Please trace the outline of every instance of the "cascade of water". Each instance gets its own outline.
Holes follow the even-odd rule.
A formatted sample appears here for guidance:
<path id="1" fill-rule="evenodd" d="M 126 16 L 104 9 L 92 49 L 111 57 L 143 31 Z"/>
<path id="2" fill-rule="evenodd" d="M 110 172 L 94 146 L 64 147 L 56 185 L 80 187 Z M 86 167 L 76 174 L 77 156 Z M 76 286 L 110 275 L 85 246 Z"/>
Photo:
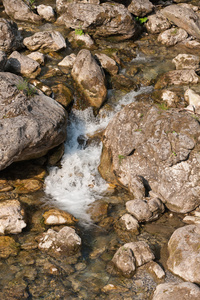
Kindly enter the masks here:
<path id="1" fill-rule="evenodd" d="M 114 110 L 110 115 L 105 118 L 97 117 L 95 119 L 91 107 L 83 111 L 73 110 L 72 111 L 69 117 L 67 132 L 67 139 L 65 147 L 65 152 L 61 164 L 61 168 L 56 167 L 52 167 L 48 176 L 45 181 L 46 193 L 51 195 L 56 200 L 59 207 L 71 213 L 80 219 L 89 220 L 89 217 L 86 212 L 88 204 L 102 197 L 103 192 L 105 192 L 108 186 L 99 174 L 97 168 L 99 164 L 102 145 L 97 145 L 92 143 L 85 147 L 80 145 L 78 141 L 78 137 L 88 135 L 105 128 L 110 120 L 116 112 L 120 110 L 122 105 L 123 105 L 133 102 L 136 95 L 152 91 L 152 87 L 145 87 L 136 92 L 134 90 L 127 94 L 119 101 Z"/>

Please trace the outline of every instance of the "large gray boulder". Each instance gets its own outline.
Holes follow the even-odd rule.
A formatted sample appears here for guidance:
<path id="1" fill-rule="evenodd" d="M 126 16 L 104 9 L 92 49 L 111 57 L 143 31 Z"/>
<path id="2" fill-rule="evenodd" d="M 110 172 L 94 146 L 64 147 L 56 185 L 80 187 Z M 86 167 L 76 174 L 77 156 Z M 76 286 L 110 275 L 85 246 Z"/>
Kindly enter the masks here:
<path id="1" fill-rule="evenodd" d="M 184 280 L 200 284 L 200 275 L 199 271 L 200 265 L 200 253 L 199 249 L 200 241 L 200 225 L 188 225 L 177 229 L 172 235 L 169 241 L 168 246 L 169 257 L 167 263 L 168 269 L 175 274 L 183 278 Z"/>
<path id="2" fill-rule="evenodd" d="M 87 3 L 68 3 L 62 11 L 58 10 L 58 12 L 62 13 L 58 21 L 63 23 L 67 28 L 87 30 L 87 32 L 95 37 L 106 37 L 111 36 L 118 40 L 124 40 L 132 37 L 137 34 L 137 27 L 136 23 L 131 14 L 124 5 L 115 3 L 113 6 L 112 3 L 104 3 L 100 5 L 91 4 Z"/>
<path id="3" fill-rule="evenodd" d="M 153 296 L 152 300 L 175 300 L 173 299 L 180 300 L 196 300 L 200 299 L 200 288 L 196 285 L 190 282 L 185 282 L 177 284 L 177 283 L 170 282 L 168 283 L 164 283 L 157 286 Z"/>
<path id="4" fill-rule="evenodd" d="M 0 170 L 4 169 L 13 162 L 31 159 L 45 155 L 49 150 L 59 145 L 65 140 L 66 134 L 66 116 L 64 108 L 51 98 L 46 96 L 41 92 L 35 88 L 31 87 L 27 82 L 17 75 L 5 72 L 0 72 L 0 103 L 1 107 L 0 114 L 0 138 L 1 142 L 0 147 Z"/>
<path id="5" fill-rule="evenodd" d="M 94 58 L 89 50 L 83 49 L 78 54 L 75 61 L 71 74 L 77 85 L 79 89 L 81 94 L 83 95 L 85 99 L 88 104 L 94 107 L 99 108 L 106 99 L 107 91 L 105 84 L 105 76 L 103 71 Z"/>
<path id="6" fill-rule="evenodd" d="M 23 39 L 19 31 L 18 30 L 17 24 L 15 22 L 0 18 L 0 50 L 7 52 L 9 52 L 22 48 L 22 39 Z"/>
<path id="7" fill-rule="evenodd" d="M 179 27 L 182 28 L 188 32 L 189 34 L 198 39 L 200 39 L 200 19 L 198 15 L 191 9 L 177 5 L 170 5 L 161 10 L 161 12 L 168 20 L 172 22 Z"/>
<path id="8" fill-rule="evenodd" d="M 5 10 L 6 14 L 11 18 L 17 21 L 21 21 L 33 23 L 38 24 L 42 22 L 42 17 L 41 17 L 33 12 L 29 6 L 22 0 L 2 0 Z"/>
<path id="9" fill-rule="evenodd" d="M 123 108 L 109 123 L 104 133 L 103 140 L 103 148 L 99 170 L 103 178 L 112 183 L 122 185 L 134 194 L 134 190 L 138 188 L 133 178 L 140 176 L 146 189 L 146 194 L 154 192 L 166 205 L 170 210 L 184 213 L 192 210 L 200 204 L 200 156 L 199 151 L 200 125 L 198 121 L 185 111 L 179 111 L 175 109 L 166 110 L 149 104 L 139 103 L 131 103 Z"/>
<path id="10" fill-rule="evenodd" d="M 58 51 L 64 48 L 66 48 L 66 43 L 64 38 L 60 32 L 56 31 L 45 31 L 41 32 L 37 32 L 31 36 L 24 39 L 23 42 L 24 44 L 29 50 L 34 51 L 40 49 L 46 52 L 54 51 Z"/>

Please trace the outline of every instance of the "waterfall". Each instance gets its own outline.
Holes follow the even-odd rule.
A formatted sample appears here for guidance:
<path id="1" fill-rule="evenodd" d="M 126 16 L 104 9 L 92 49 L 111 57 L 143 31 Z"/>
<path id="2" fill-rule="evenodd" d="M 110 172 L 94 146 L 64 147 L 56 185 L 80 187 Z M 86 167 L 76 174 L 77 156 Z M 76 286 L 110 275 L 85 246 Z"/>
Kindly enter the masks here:
<path id="1" fill-rule="evenodd" d="M 87 136 L 91 135 L 98 131 L 103 130 L 116 112 L 120 110 L 122 105 L 125 105 L 134 101 L 134 97 L 143 93 L 147 93 L 152 91 L 152 87 L 142 87 L 138 92 L 132 91 L 121 98 L 121 99 L 115 107 L 113 111 L 109 113 L 106 117 L 94 116 L 93 113 L 92 108 L 88 108 L 83 111 L 73 109 L 69 116 L 69 119 L 67 129 L 67 140 L 65 144 L 65 153 L 61 162 L 61 168 L 57 167 L 52 167 L 45 181 L 45 192 L 51 195 L 56 202 L 58 207 L 69 212 L 74 215 L 74 216 L 83 220 L 89 220 L 89 217 L 86 211 L 89 204 L 98 199 L 102 198 L 103 193 L 107 190 L 108 186 L 106 182 L 100 176 L 97 169 L 100 162 L 100 158 L 102 147 L 101 143 L 92 143 L 86 145 Z"/>

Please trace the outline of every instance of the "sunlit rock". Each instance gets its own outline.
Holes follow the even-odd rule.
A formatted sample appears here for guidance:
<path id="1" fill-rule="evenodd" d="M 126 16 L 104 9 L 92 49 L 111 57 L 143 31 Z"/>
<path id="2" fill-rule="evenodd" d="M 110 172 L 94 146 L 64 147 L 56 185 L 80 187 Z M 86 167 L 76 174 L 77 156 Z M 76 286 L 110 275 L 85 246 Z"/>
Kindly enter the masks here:
<path id="1" fill-rule="evenodd" d="M 199 63 L 200 61 L 199 56 L 188 54 L 180 54 L 176 56 L 172 61 L 175 65 L 177 70 L 182 69 L 188 69 L 197 70 L 199 67 Z"/>
<path id="2" fill-rule="evenodd" d="M 153 4 L 148 0 L 131 0 L 131 2 L 128 7 L 129 12 L 139 17 L 142 17 L 146 15 L 152 11 L 153 9 Z"/>
<path id="3" fill-rule="evenodd" d="M 43 53 L 36 51 L 37 52 L 33 52 L 27 55 L 27 57 L 28 57 L 36 61 L 41 65 L 44 65 L 45 59 L 45 55 Z"/>
<path id="4" fill-rule="evenodd" d="M 61 225 L 59 224 L 74 225 L 77 221 L 77 219 L 72 216 L 72 215 L 67 212 L 57 209 L 53 209 L 46 211 L 43 215 L 44 219 L 44 223 L 47 225 Z"/>
<path id="5" fill-rule="evenodd" d="M 160 11 L 157 11 L 156 14 L 150 15 L 149 14 L 148 19 L 146 23 L 145 24 L 146 29 L 147 27 L 147 31 L 154 34 L 155 33 L 159 33 L 170 28 L 171 26 L 170 22 L 169 22 L 165 16 L 160 13 Z"/>
<path id="6" fill-rule="evenodd" d="M 37 11 L 40 16 L 44 19 L 49 22 L 54 22 L 56 18 L 55 15 L 55 13 L 52 7 L 51 6 L 47 6 L 47 5 L 42 4 L 38 6 L 37 7 Z"/>
<path id="7" fill-rule="evenodd" d="M 22 75 L 30 78 L 34 78 L 38 76 L 39 75 L 41 71 L 40 64 L 36 61 L 31 58 L 16 51 L 14 51 L 8 58 L 5 68 L 6 71 Z"/>
<path id="8" fill-rule="evenodd" d="M 100 61 L 102 68 L 106 70 L 110 75 L 116 75 L 118 72 L 118 68 L 117 64 L 114 59 L 113 59 L 107 55 L 102 53 L 95 53 L 95 58 L 96 56 L 99 61 Z"/>
<path id="9" fill-rule="evenodd" d="M 159 34 L 158 39 L 159 42 L 167 46 L 172 46 L 186 39 L 188 36 L 187 32 L 184 29 L 180 28 L 171 28 Z"/>
<path id="10" fill-rule="evenodd" d="M 10 234 L 8 233 L 16 234 L 20 233 L 25 226 L 26 228 L 26 224 L 24 220 L 24 211 L 21 206 L 19 201 L 17 200 L 8 200 L 6 201 L 0 202 L 0 234 Z"/>

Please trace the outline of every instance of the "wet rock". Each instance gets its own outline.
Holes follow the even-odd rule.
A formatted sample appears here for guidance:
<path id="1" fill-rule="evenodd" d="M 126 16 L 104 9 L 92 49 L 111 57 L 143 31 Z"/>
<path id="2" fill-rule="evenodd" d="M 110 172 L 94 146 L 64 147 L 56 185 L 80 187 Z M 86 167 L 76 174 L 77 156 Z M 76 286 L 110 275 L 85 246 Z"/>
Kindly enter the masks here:
<path id="1" fill-rule="evenodd" d="M 134 191 L 134 185 L 131 181 L 132 177 L 137 175 L 142 176 L 147 195 L 151 189 L 166 205 L 170 210 L 183 213 L 191 211 L 199 205 L 199 182 L 200 158 L 198 153 L 199 145 L 199 123 L 186 111 L 181 112 L 175 109 L 165 110 L 151 105 L 138 102 L 127 105 L 118 113 L 114 117 L 108 125 L 104 133 L 103 140 L 103 149 L 99 171 L 103 178 L 109 182 L 122 185 L 127 189 Z M 187 69 L 182 71 L 190 72 Z"/>
<path id="2" fill-rule="evenodd" d="M 88 103 L 92 106 L 98 108 L 102 105 L 106 98 L 107 90 L 105 84 L 105 76 L 102 70 L 93 57 L 89 50 L 83 49 L 78 54 L 72 69 L 72 76 L 79 88 L 80 92 L 85 98 Z"/>
<path id="3" fill-rule="evenodd" d="M 112 84 L 112 88 L 123 91 L 127 92 L 131 90 L 136 89 L 136 85 L 133 79 L 129 77 L 122 74 L 117 74 L 113 76 L 112 76 L 111 80 Z"/>
<path id="4" fill-rule="evenodd" d="M 59 225 L 63 224 L 68 225 L 74 225 L 78 220 L 69 213 L 55 208 L 45 212 L 43 215 L 44 219 L 44 223 L 47 225 Z"/>
<path id="5" fill-rule="evenodd" d="M 26 160 L 36 158 L 45 155 L 47 151 L 59 145 L 65 140 L 66 134 L 66 114 L 63 108 L 55 101 L 53 99 L 46 96 L 38 90 L 34 89 L 19 76 L 9 73 L 2 72 L 0 75 L 0 100 L 2 107 L 0 114 L 1 136 L 0 159 L 1 157 L 0 169 L 6 168 L 10 164 L 15 161 Z M 7 132 L 13 133 L 8 135 Z"/>
<path id="6" fill-rule="evenodd" d="M 150 272 L 151 273 L 159 280 L 163 279 L 165 277 L 165 273 L 163 269 L 162 269 L 160 265 L 153 261 L 151 263 L 150 261 L 147 265 L 147 267 Z"/>
<path id="7" fill-rule="evenodd" d="M 36 61 L 41 65 L 44 65 L 45 59 L 45 57 L 43 53 L 36 51 L 37 52 L 33 52 L 26 56 Z"/>
<path id="8" fill-rule="evenodd" d="M 89 206 L 88 212 L 91 216 L 91 219 L 95 222 L 100 222 L 103 218 L 107 217 L 108 212 L 108 208 L 109 204 L 102 200 L 98 200 L 94 202 Z"/>
<path id="9" fill-rule="evenodd" d="M 133 200 L 126 202 L 126 208 L 129 213 L 135 217 L 138 221 L 138 222 L 142 222 L 147 221 L 145 222 L 152 221 L 158 219 L 160 215 L 164 212 L 164 206 L 162 202 L 159 198 L 150 198 L 152 199 L 145 198 L 149 200 Z"/>
<path id="10" fill-rule="evenodd" d="M 161 10 L 161 12 L 169 21 L 174 23 L 174 24 L 188 32 L 189 34 L 198 39 L 200 39 L 200 19 L 198 15 L 191 9 L 183 7 L 179 5 L 170 5 Z"/>
<path id="11" fill-rule="evenodd" d="M 159 34 L 158 39 L 159 42 L 167 46 L 172 46 L 186 39 L 188 36 L 187 32 L 183 29 L 179 28 L 171 28 Z"/>
<path id="12" fill-rule="evenodd" d="M 7 59 L 6 53 L 5 52 L 0 50 L 0 72 L 4 71 L 4 69 Z"/>
<path id="13" fill-rule="evenodd" d="M 57 147 L 50 151 L 49 150 L 48 157 L 48 165 L 53 166 L 54 166 L 58 163 L 59 163 L 63 156 L 65 151 L 65 148 L 64 144 L 62 144 Z"/>
<path id="14" fill-rule="evenodd" d="M 17 21 L 21 21 L 33 23 L 38 24 L 42 22 L 42 18 L 39 15 L 35 14 L 25 2 L 21 0 L 2 0 L 5 10 L 6 14 L 12 19 L 16 20 Z"/>
<path id="15" fill-rule="evenodd" d="M 132 37 L 137 34 L 137 27 L 136 23 L 131 15 L 125 6 L 121 4 L 104 3 L 100 5 L 91 4 L 87 3 L 69 3 L 61 12 L 61 7 L 57 8 L 58 12 L 62 14 L 58 21 L 64 23 L 67 28 L 78 29 L 87 30 L 88 33 L 93 35 L 95 38 L 100 37 L 107 37 L 111 36 L 117 40 L 124 40 Z"/>
<path id="16" fill-rule="evenodd" d="M 61 230 L 57 232 L 51 229 L 50 229 L 46 232 L 42 234 L 41 238 L 39 239 L 38 248 L 41 250 L 54 252 L 52 253 L 59 255 L 65 254 L 72 255 L 76 253 L 80 249 L 81 243 L 81 238 L 76 234 L 75 230 L 67 226 L 66 226 L 61 229 Z"/>
<path id="17" fill-rule="evenodd" d="M 22 48 L 22 39 L 23 39 L 19 31 L 18 32 L 18 27 L 16 23 L 2 18 L 0 18 L 0 50 L 7 52 L 10 52 Z"/>
<path id="18" fill-rule="evenodd" d="M 7 234 L 11 233 L 12 234 L 16 234 L 21 233 L 22 229 L 26 227 L 26 224 L 24 220 L 24 211 L 21 206 L 19 201 L 17 200 L 9 200 L 1 202 L 0 203 L 0 234 Z"/>
<path id="19" fill-rule="evenodd" d="M 60 67 L 63 67 L 67 69 L 68 70 L 73 68 L 74 63 L 76 59 L 76 56 L 73 52 L 72 54 L 65 56 L 63 60 L 58 63 L 59 68 Z"/>
<path id="20" fill-rule="evenodd" d="M 194 112 L 199 113 L 200 113 L 200 95 L 196 93 L 191 89 L 187 89 L 184 94 L 184 97 L 187 102 L 188 102 L 189 106 L 189 109 L 191 106 L 191 110 L 194 110 Z"/>
<path id="21" fill-rule="evenodd" d="M 200 224 L 200 212 L 196 211 L 193 212 L 189 215 L 188 215 L 183 218 L 183 222 L 187 224 L 198 224 L 196 225 Z"/>
<path id="22" fill-rule="evenodd" d="M 175 299 L 180 300 L 184 299 L 191 300 L 198 300 L 200 297 L 200 288 L 196 285 L 190 282 L 175 283 L 171 282 L 172 283 L 164 283 L 157 286 L 153 296 L 152 300 L 168 300 Z"/>
<path id="23" fill-rule="evenodd" d="M 177 229 L 172 235 L 168 243 L 169 257 L 167 261 L 167 265 L 170 271 L 177 275 L 181 277 L 186 281 L 194 282 L 200 284 L 200 275 L 198 271 L 200 263 L 200 258 L 199 260 L 200 254 L 199 250 L 200 238 L 200 225 L 188 225 Z"/>
<path id="24" fill-rule="evenodd" d="M 33 79 L 28 82 L 33 85 L 38 89 L 42 91 L 45 95 L 50 96 L 52 95 L 52 89 L 48 86 L 44 84 L 42 84 L 44 83 L 40 81 L 35 79 Z"/>
<path id="25" fill-rule="evenodd" d="M 5 68 L 6 71 L 22 75 L 30 78 L 34 78 L 38 76 L 39 75 L 41 71 L 40 64 L 34 60 L 25 55 L 18 53 L 20 52 L 14 51 L 8 58 Z"/>
<path id="26" fill-rule="evenodd" d="M 154 34 L 159 33 L 170 28 L 171 26 L 170 22 L 168 21 L 166 17 L 164 17 L 159 11 L 155 14 L 148 16 L 148 20 L 145 24 L 147 31 Z"/>
<path id="27" fill-rule="evenodd" d="M 173 70 L 175 71 L 170 71 L 160 76 L 158 80 L 155 85 L 155 89 L 159 89 L 167 86 L 174 85 L 178 85 L 195 84 L 199 82 L 199 77 L 195 72 L 194 70 Z"/>
<path id="28" fill-rule="evenodd" d="M 153 9 L 153 4 L 148 0 L 131 0 L 131 2 L 128 7 L 129 12 L 139 17 L 142 17 L 146 15 L 152 11 Z"/>
<path id="29" fill-rule="evenodd" d="M 33 35 L 24 39 L 23 42 L 24 44 L 29 50 L 34 51 L 40 49 L 46 52 L 57 51 L 62 50 L 60 49 L 66 48 L 66 44 L 65 40 L 60 32 L 56 31 L 45 31 L 41 32 L 37 32 Z"/>
<path id="30" fill-rule="evenodd" d="M 66 108 L 72 103 L 73 99 L 73 95 L 71 91 L 68 87 L 61 83 L 57 85 L 52 87 L 52 90 L 54 94 L 54 99 L 59 103 Z"/>
<path id="31" fill-rule="evenodd" d="M 128 277 L 132 277 L 136 269 L 136 267 L 139 267 L 155 258 L 149 247 L 145 242 L 139 241 L 140 242 L 135 242 L 127 243 L 120 247 L 115 254 L 112 260 L 112 262 L 117 269 L 125 276 Z"/>
<path id="32" fill-rule="evenodd" d="M 39 15 L 40 16 L 48 22 L 55 22 L 56 19 L 54 10 L 53 9 L 51 6 L 49 6 L 41 4 L 42 5 L 37 6 L 37 11 Z"/>
<path id="33" fill-rule="evenodd" d="M 76 29 L 78 30 L 72 32 L 68 35 L 68 39 L 71 44 L 73 48 L 84 48 L 91 49 L 91 50 L 95 48 L 95 45 L 93 40 L 90 36 L 89 34 L 85 33 L 80 29 Z"/>
<path id="34" fill-rule="evenodd" d="M 198 56 L 189 54 L 179 54 L 179 55 L 175 57 L 172 61 L 176 66 L 176 68 L 177 70 L 182 69 L 188 69 L 197 70 L 199 68 L 199 64 L 200 60 Z"/>
<path id="35" fill-rule="evenodd" d="M 96 56 L 98 60 L 99 60 L 102 67 L 104 69 L 111 75 L 116 75 L 118 72 L 118 67 L 114 59 L 111 58 L 105 54 L 101 53 L 95 53 L 95 58 Z"/>
<path id="36" fill-rule="evenodd" d="M 13 186 L 15 187 L 15 191 L 16 193 L 21 194 L 33 192 L 37 191 L 43 188 L 43 184 L 40 180 L 34 179 L 28 179 L 20 180 L 21 179 L 14 181 Z"/>
<path id="37" fill-rule="evenodd" d="M 9 183 L 8 181 L 4 179 L 0 179 L 0 192 L 7 192 L 13 190 L 13 188 Z"/>
<path id="38" fill-rule="evenodd" d="M 19 244 L 16 243 L 14 239 L 8 236 L 0 236 L 0 258 L 6 259 L 7 258 L 10 256 L 16 256 L 18 254 L 19 250 Z"/>

